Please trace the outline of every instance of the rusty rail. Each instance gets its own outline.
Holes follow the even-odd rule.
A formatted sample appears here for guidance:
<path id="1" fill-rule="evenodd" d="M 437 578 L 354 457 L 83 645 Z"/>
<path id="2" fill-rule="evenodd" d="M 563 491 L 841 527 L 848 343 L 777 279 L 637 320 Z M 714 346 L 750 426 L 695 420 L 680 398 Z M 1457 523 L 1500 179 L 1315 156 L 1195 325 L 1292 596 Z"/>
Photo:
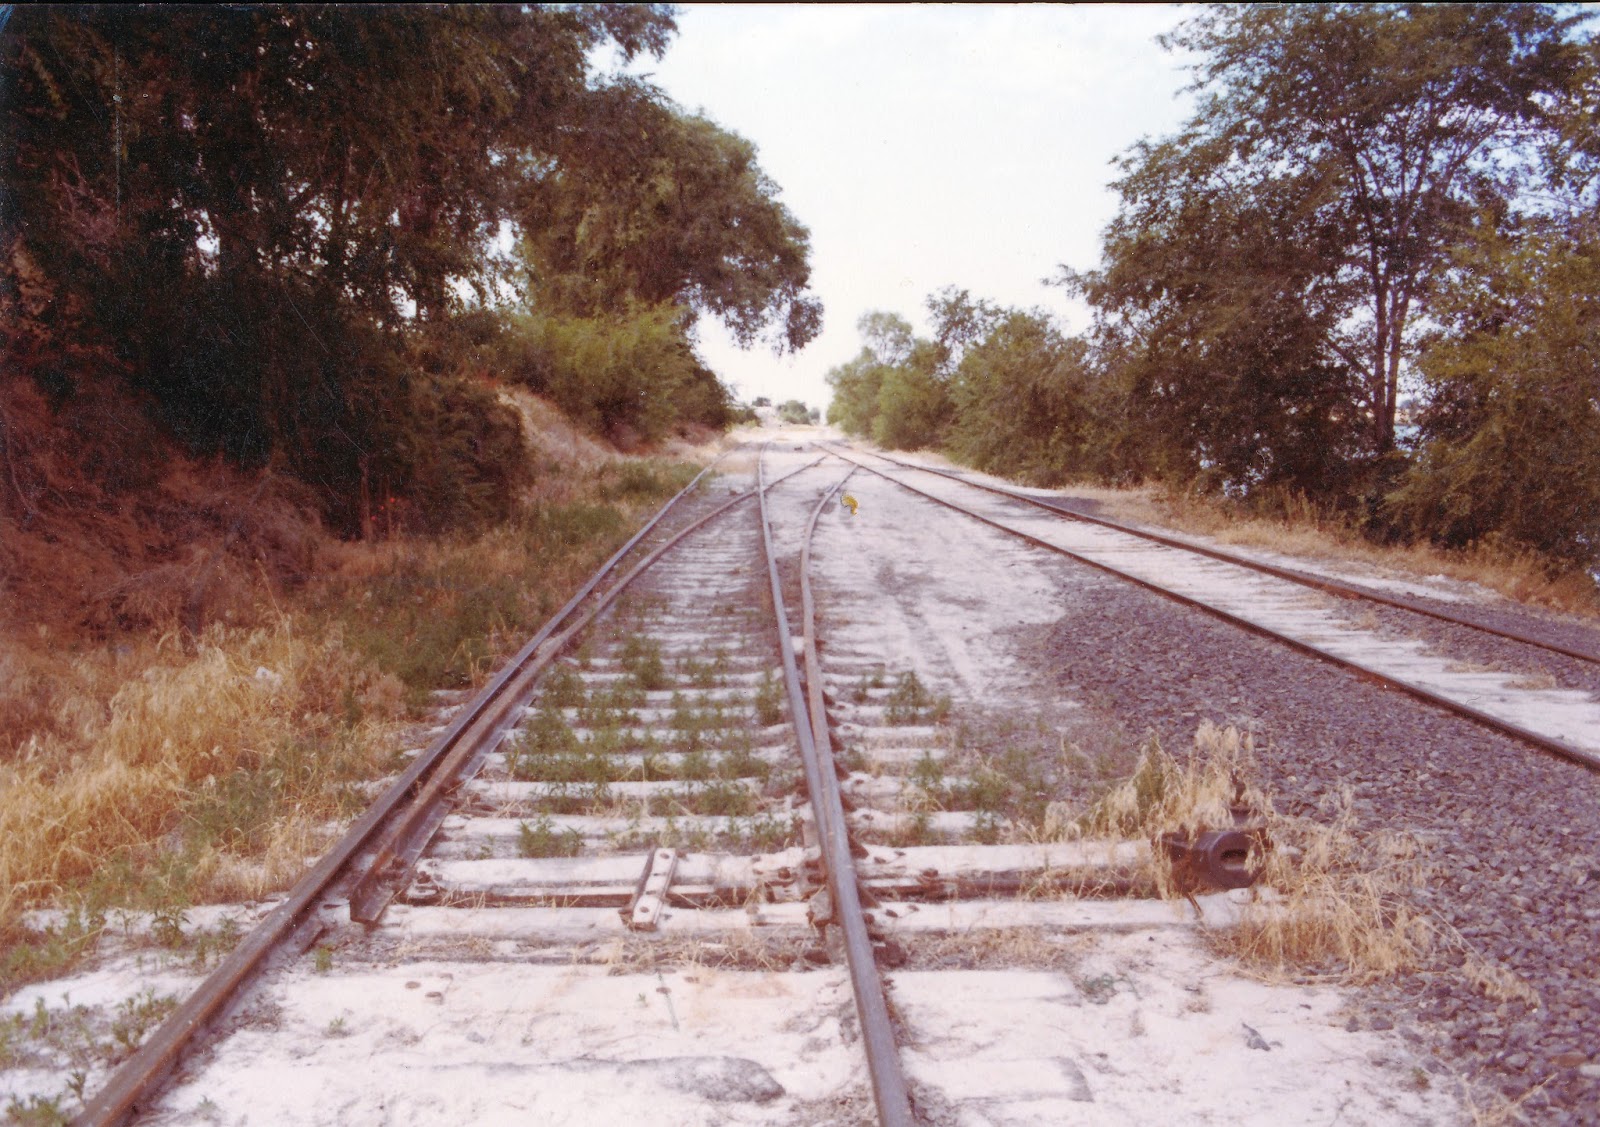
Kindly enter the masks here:
<path id="1" fill-rule="evenodd" d="M 909 1127 L 914 1120 L 880 978 L 864 916 L 831 754 L 826 748 L 826 715 L 818 721 L 809 709 L 797 666 L 773 546 L 764 488 L 760 485 L 765 473 L 764 458 L 757 463 L 762 532 L 790 708 L 800 745 L 808 789 L 815 814 L 834 922 L 840 927 L 880 1124 L 886 1127 Z M 807 544 L 818 513 L 832 495 L 832 490 L 820 502 L 807 529 Z M 820 705 L 820 679 L 812 675 L 809 680 L 813 694 Z M 806 646 L 814 654 L 814 638 L 808 626 Z"/>
<path id="2" fill-rule="evenodd" d="M 507 719 L 522 703 L 540 669 L 559 654 L 572 637 L 651 564 L 690 533 L 750 499 L 750 492 L 733 498 L 659 546 L 569 628 L 561 627 L 619 564 L 714 467 L 721 456 L 663 505 L 508 662 L 505 668 L 468 703 L 448 727 L 292 888 L 285 898 L 119 1068 L 72 1122 L 87 1127 L 121 1124 L 154 1095 L 196 1037 L 231 1006 L 266 967 L 273 954 L 285 948 L 303 928 L 318 926 L 313 912 L 340 880 L 348 878 L 361 855 L 376 851 L 379 862 L 369 867 L 357 890 L 367 887 L 373 874 L 393 876 L 393 862 L 415 843 L 418 828 L 454 780 L 454 772 L 505 729 Z M 759 494 L 806 469 L 808 465 L 757 489 Z"/>

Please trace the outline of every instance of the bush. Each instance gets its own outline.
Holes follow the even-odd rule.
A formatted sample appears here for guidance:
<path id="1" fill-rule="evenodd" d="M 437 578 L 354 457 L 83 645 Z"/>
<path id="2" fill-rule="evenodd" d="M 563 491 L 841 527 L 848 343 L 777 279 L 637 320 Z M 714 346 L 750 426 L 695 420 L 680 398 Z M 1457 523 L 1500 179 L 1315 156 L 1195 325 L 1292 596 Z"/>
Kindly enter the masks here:
<path id="1" fill-rule="evenodd" d="M 678 424 L 693 423 L 723 429 L 733 420 L 730 396 L 715 375 L 699 363 L 688 340 L 682 311 L 671 305 L 639 306 L 621 314 L 586 317 L 552 314 L 526 314 L 511 319 L 502 357 L 507 376 L 554 400 L 575 422 L 616 442 L 659 439 Z"/>
<path id="2" fill-rule="evenodd" d="M 1013 313 L 962 359 L 952 390 L 955 414 L 947 442 L 952 455 L 986 472 L 1029 479 L 1039 484 L 1056 484 L 1070 476 L 1101 471 L 1108 460 L 1099 445 L 1106 433 L 1097 417 L 1101 413 L 1082 341 L 1066 339 L 1039 314 Z"/>

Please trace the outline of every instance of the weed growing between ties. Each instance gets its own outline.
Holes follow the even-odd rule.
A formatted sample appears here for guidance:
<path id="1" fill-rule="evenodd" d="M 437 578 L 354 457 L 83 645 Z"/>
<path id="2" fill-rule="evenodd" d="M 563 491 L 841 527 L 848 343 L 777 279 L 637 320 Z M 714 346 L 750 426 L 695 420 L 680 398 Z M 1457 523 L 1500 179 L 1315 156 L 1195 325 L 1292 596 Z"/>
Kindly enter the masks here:
<path id="1" fill-rule="evenodd" d="M 281 591 L 188 639 L 169 621 L 147 634 L 119 633 L 103 643 L 40 625 L 37 636 L 0 638 L 0 944 L 0 996 L 25 982 L 63 973 L 96 946 L 109 912 L 122 907 L 180 913 L 193 904 L 255 898 L 290 885 L 370 797 L 370 782 L 398 770 L 403 728 L 439 687 L 468 685 L 525 638 L 624 537 L 631 525 L 687 480 L 695 468 L 658 462 L 631 471 L 611 462 L 538 478 L 515 519 L 476 536 L 402 537 L 370 544 L 318 543 L 318 571 L 292 593 Z"/>
<path id="2" fill-rule="evenodd" d="M 924 754 L 906 765 L 902 804 L 910 820 L 895 836 L 895 845 L 932 844 L 940 837 L 928 828 L 932 811 L 969 811 L 974 817 L 973 836 L 982 843 L 1052 839 L 1063 836 L 1062 812 L 1086 803 L 1131 766 L 1132 758 L 1123 742 L 1096 736 L 1088 751 L 1062 731 L 1075 718 L 1069 714 L 1024 716 L 968 709 L 950 726 L 946 698 L 933 698 L 919 684 L 902 677 L 890 694 L 901 698 L 902 713 L 947 723 L 936 738 L 943 747 L 944 755 Z"/>
<path id="3" fill-rule="evenodd" d="M 935 696 L 924 687 L 914 672 L 908 671 L 900 676 L 886 700 L 884 723 L 893 726 L 907 726 L 943 723 L 950 715 L 951 701 L 948 696 Z"/>
<path id="4" fill-rule="evenodd" d="M 574 829 L 556 830 L 548 815 L 543 815 L 534 820 L 519 822 L 517 846 L 519 857 L 531 858 L 575 857 L 582 851 L 582 836 Z"/>
<path id="5" fill-rule="evenodd" d="M 779 812 L 726 817 L 721 820 L 687 817 L 677 812 L 664 815 L 662 825 L 647 830 L 640 828 L 608 836 L 607 845 L 618 851 L 632 851 L 662 847 L 676 848 L 688 852 L 764 853 L 787 849 L 800 843 L 802 837 L 798 822 L 790 814 Z"/>

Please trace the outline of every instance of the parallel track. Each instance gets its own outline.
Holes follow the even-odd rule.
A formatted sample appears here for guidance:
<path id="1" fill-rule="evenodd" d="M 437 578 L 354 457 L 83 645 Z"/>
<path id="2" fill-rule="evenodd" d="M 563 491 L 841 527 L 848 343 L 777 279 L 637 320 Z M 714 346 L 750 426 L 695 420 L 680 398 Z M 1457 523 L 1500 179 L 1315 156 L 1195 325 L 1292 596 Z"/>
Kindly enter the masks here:
<path id="1" fill-rule="evenodd" d="M 1104 518 L 1070 510 L 1040 497 L 979 481 L 959 473 L 922 465 L 877 452 L 872 455 L 901 468 L 932 474 L 1042 510 L 1068 520 L 1096 526 L 1189 553 L 1193 553 L 1334 595 L 1400 610 L 1591 664 L 1600 664 L 1600 654 L 1566 646 L 1524 632 L 1497 627 L 1435 608 L 1396 598 L 1349 583 L 1278 566 Z"/>
<path id="2" fill-rule="evenodd" d="M 1270 580 L 1327 590 L 1343 599 L 1361 598 L 1411 611 L 1417 608 L 1342 584 L 1331 584 L 1176 540 L 1065 511 L 1020 494 L 887 457 L 830 444 L 825 447 L 863 469 L 923 497 L 1027 541 L 1221 619 L 1233 625 L 1359 675 L 1592 770 L 1600 770 L 1600 742 L 1594 742 L 1599 727 L 1576 736 L 1557 735 L 1471 703 L 1473 685 L 1457 691 L 1438 691 L 1403 675 L 1399 671 L 1345 655 L 1262 621 L 1265 616 L 1228 610 L 1214 600 L 1185 594 L 1173 582 L 1155 576 L 1165 564 L 1147 565 L 1142 575 L 1128 566 L 1110 561 L 1118 555 L 1131 555 L 1130 549 L 1102 534 L 1092 549 L 1073 548 L 1019 527 L 1018 520 L 1004 515 L 986 515 L 971 506 L 895 476 L 898 471 L 920 472 L 947 484 L 1017 502 L 1134 544 L 1142 542 L 1158 545 L 1156 550 L 1189 554 L 1266 575 Z M 1559 654 L 1592 662 L 1594 657 L 1512 632 L 1496 630 L 1436 612 L 1419 612 Z M 872 457 L 891 464 L 891 472 L 862 459 Z"/>

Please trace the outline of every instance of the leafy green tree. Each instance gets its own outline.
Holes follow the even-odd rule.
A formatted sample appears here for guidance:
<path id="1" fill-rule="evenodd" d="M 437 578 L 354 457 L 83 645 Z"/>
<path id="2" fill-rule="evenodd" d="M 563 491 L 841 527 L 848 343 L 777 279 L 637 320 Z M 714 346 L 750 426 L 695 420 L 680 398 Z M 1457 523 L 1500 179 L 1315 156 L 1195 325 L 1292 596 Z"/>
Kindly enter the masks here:
<path id="1" fill-rule="evenodd" d="M 1452 250 L 1479 220 L 1511 209 L 1536 142 L 1551 138 L 1582 66 L 1572 32 L 1581 18 L 1549 5 L 1218 5 L 1181 27 L 1167 43 L 1196 52 L 1200 111 L 1178 136 L 1136 146 L 1122 162 L 1122 209 L 1108 231 L 1104 271 L 1078 278 L 1112 342 L 1142 368 L 1132 390 L 1162 432 L 1156 441 L 1170 470 L 1202 468 L 1240 492 L 1274 484 L 1339 496 L 1353 487 L 1353 463 L 1385 459 L 1395 447 L 1395 410 L 1420 317 L 1440 285 Z"/>
<path id="2" fill-rule="evenodd" d="M 683 377 L 693 309 L 722 317 L 744 341 L 766 332 L 792 348 L 815 336 L 821 309 L 809 294 L 806 231 L 779 205 L 747 142 L 677 110 L 647 84 L 595 75 L 589 62 L 600 45 L 661 55 L 676 28 L 667 5 L 598 5 L 396 8 L 271 5 L 235 7 L 42 7 L 16 10 L 0 41 L 0 303 L 22 316 L 6 326 L 0 380 L 30 379 L 61 405 L 95 386 L 119 386 L 194 452 L 222 454 L 248 466 L 274 461 L 312 485 L 337 527 L 353 530 L 377 467 L 424 497 L 508 496 L 504 471 L 482 460 L 421 456 L 424 446 L 503 453 L 504 410 L 465 386 L 469 370 L 411 370 L 411 357 L 513 277 L 494 249 L 507 224 L 549 251 L 567 228 L 582 235 L 570 262 L 547 254 L 538 281 L 572 270 L 588 302 L 547 311 L 617 322 L 652 343 L 669 324 L 677 341 L 656 351 L 663 384 L 630 409 L 653 425 L 662 396 L 698 417 L 726 410 L 726 392 L 708 371 Z M 583 397 L 607 427 L 626 413 L 611 389 Z M 425 485 L 428 468 L 468 479 Z"/>
<path id="3" fill-rule="evenodd" d="M 838 426 L 848 434 L 864 437 L 871 435 L 884 376 L 890 369 L 882 363 L 870 348 L 864 348 L 854 358 L 829 370 L 825 377 L 833 392 L 826 415 L 829 423 Z"/>
<path id="4" fill-rule="evenodd" d="M 984 299 L 973 299 L 968 290 L 951 285 L 929 296 L 924 303 L 934 327 L 934 370 L 941 379 L 949 379 L 961 362 L 968 349 L 988 336 L 1006 317 L 1006 311 Z"/>
<path id="5" fill-rule="evenodd" d="M 1089 298 L 1107 315 L 1099 324 L 1102 348 L 1118 358 L 1117 374 L 1138 425 L 1142 462 L 1157 475 L 1183 481 L 1199 479 L 1234 495 L 1279 489 L 1342 498 L 1355 490 L 1354 475 L 1369 447 L 1366 417 L 1356 406 L 1363 394 L 1360 373 L 1327 342 L 1340 332 L 1349 312 L 1347 287 L 1322 270 L 1328 256 L 1338 254 L 1340 230 L 1306 202 L 1318 182 L 1282 178 L 1239 186 L 1193 174 L 1193 150 L 1175 143 L 1149 147 L 1135 176 L 1140 207 L 1119 216 L 1108 243 L 1108 266 L 1085 283 Z"/>
<path id="6" fill-rule="evenodd" d="M 913 362 L 887 370 L 879 390 L 878 407 L 874 420 L 872 434 L 874 441 L 887 448 L 911 450 L 936 447 L 942 439 L 952 414 L 947 384 L 932 373 L 930 350 L 920 349 L 923 356 L 913 355 Z"/>
<path id="7" fill-rule="evenodd" d="M 825 378 L 834 391 L 827 413 L 828 420 L 848 433 L 871 438 L 880 408 L 879 400 L 885 379 L 892 371 L 909 360 L 916 345 L 914 331 L 909 322 L 897 314 L 872 310 L 858 319 L 857 328 L 865 343 L 855 358 L 830 370 Z"/>
<path id="8" fill-rule="evenodd" d="M 1047 484 L 1103 472 L 1107 461 L 1102 445 L 1107 434 L 1095 376 L 1088 362 L 1088 347 L 1082 340 L 1065 336 L 1040 312 L 1012 311 L 964 354 L 952 386 L 953 418 L 946 445 L 953 456 L 981 470 Z"/>
<path id="9" fill-rule="evenodd" d="M 648 304 L 672 303 L 719 317 L 746 346 L 766 332 L 779 351 L 800 349 L 820 331 L 821 305 L 809 292 L 809 233 L 778 199 L 778 188 L 758 166 L 755 145 L 703 118 L 680 113 L 647 87 L 619 84 L 596 102 L 600 111 L 587 118 L 580 142 L 551 174 L 533 180 L 521 215 L 534 297 L 584 315 L 633 300 Z"/>
<path id="10" fill-rule="evenodd" d="M 731 399 L 717 377 L 700 363 L 685 332 L 686 311 L 668 303 L 584 316 L 528 311 L 512 315 L 498 347 L 503 375 L 551 398 L 568 416 L 593 431 L 625 445 L 660 439 L 679 421 L 724 428 L 731 420 Z"/>
<path id="11" fill-rule="evenodd" d="M 805 403 L 796 399 L 787 400 L 776 409 L 780 420 L 793 425 L 805 425 L 812 421 L 812 413 Z"/>
<path id="12" fill-rule="evenodd" d="M 1435 308 L 1445 328 L 1421 357 L 1429 394 L 1421 415 L 1422 454 L 1390 500 L 1393 517 L 1408 532 L 1452 546 L 1497 540 L 1533 549 L 1565 564 L 1593 567 L 1600 558 L 1600 305 L 1600 231 L 1587 219 L 1571 228 L 1545 221 L 1518 238 L 1492 237 L 1464 252 L 1457 271 Z"/>
<path id="13" fill-rule="evenodd" d="M 937 446 L 943 439 L 954 413 L 949 387 L 961 355 L 998 321 L 1001 311 L 989 302 L 972 299 L 968 291 L 951 286 L 930 296 L 925 303 L 935 328 L 933 340 L 917 337 L 911 324 L 898 314 L 876 311 L 864 315 L 857 324 L 866 345 L 856 359 L 829 372 L 828 379 L 835 391 L 828 418 L 849 432 L 869 437 L 889 448 L 914 449 Z"/>

